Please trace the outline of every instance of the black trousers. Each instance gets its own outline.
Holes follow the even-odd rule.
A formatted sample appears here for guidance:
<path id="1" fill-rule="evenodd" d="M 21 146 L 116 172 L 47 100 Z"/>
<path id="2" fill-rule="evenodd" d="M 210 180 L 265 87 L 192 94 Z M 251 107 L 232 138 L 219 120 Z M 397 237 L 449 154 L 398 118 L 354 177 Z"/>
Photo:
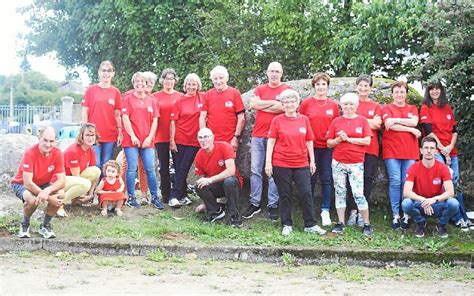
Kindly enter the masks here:
<path id="1" fill-rule="evenodd" d="M 291 216 L 292 210 L 292 202 L 291 198 L 292 188 L 292 182 L 295 183 L 297 190 L 297 198 L 302 204 L 304 227 L 311 227 L 316 225 L 316 215 L 311 190 L 311 175 L 309 167 L 297 168 L 273 167 L 273 177 L 277 187 L 280 199 L 280 216 L 282 225 L 292 226 L 293 224 Z"/>
<path id="2" fill-rule="evenodd" d="M 169 162 L 170 157 L 169 142 L 163 142 L 161 143 L 156 143 L 155 145 L 156 151 L 158 155 L 159 164 L 160 184 L 162 198 L 163 202 L 168 202 L 170 195 L 171 191 L 170 168 L 170 160 Z M 173 156 L 173 163 L 176 163 L 174 155 Z"/>
<path id="3" fill-rule="evenodd" d="M 238 205 L 238 200 L 240 192 L 240 184 L 238 178 L 235 176 L 230 176 L 220 182 L 214 183 L 208 186 L 201 188 L 196 187 L 196 191 L 199 197 L 202 199 L 206 206 L 207 210 L 207 214 L 210 215 L 217 212 L 220 206 L 217 202 L 217 198 L 221 198 L 225 196 L 227 200 L 227 204 L 226 209 L 231 217 L 239 216 Z"/>
<path id="4" fill-rule="evenodd" d="M 187 183 L 187 179 L 188 173 L 194 161 L 196 155 L 200 147 L 189 146 L 177 144 L 178 152 L 173 154 L 175 173 L 175 181 L 171 190 L 170 199 L 176 198 L 176 199 L 180 200 L 186 197 Z"/>
<path id="5" fill-rule="evenodd" d="M 364 167 L 364 195 L 368 203 L 370 197 L 373 186 L 374 176 L 375 178 L 375 173 L 378 163 L 378 159 L 375 155 L 369 154 L 365 154 Z M 355 203 L 349 183 L 347 181 L 348 186 L 347 191 L 348 196 L 347 203 L 347 208 L 350 210 L 357 210 L 357 206 Z"/>

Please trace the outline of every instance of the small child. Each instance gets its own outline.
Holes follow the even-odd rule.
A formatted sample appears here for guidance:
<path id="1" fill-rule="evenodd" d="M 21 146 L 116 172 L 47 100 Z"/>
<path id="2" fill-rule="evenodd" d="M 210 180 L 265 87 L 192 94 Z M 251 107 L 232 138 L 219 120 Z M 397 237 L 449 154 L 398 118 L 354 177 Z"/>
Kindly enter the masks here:
<path id="1" fill-rule="evenodd" d="M 121 167 L 117 161 L 113 160 L 108 160 L 104 165 L 103 169 L 103 173 L 105 176 L 100 182 L 97 187 L 97 192 L 99 199 L 99 205 L 101 209 L 101 216 L 107 216 L 107 212 L 109 203 L 115 208 L 115 212 L 117 216 L 122 216 L 123 213 L 121 209 L 126 199 L 124 192 L 124 188 L 125 186 L 123 181 L 120 177 L 120 173 Z"/>

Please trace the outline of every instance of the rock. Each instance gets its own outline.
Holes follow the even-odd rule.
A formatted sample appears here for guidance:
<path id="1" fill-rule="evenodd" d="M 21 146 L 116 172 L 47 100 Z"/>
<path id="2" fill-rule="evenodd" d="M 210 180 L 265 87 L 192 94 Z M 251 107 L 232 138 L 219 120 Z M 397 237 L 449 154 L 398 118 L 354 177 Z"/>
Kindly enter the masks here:
<path id="1" fill-rule="evenodd" d="M 26 149 L 35 144 L 38 143 L 38 138 L 35 136 L 23 134 L 5 134 L 0 136 L 0 175 L 2 175 L 2 180 L 7 178 L 5 175 L 13 176 L 16 173 L 21 160 Z"/>
<path id="2" fill-rule="evenodd" d="M 197 260 L 198 258 L 198 256 L 194 253 L 187 253 L 185 256 L 186 259 L 191 260 Z"/>

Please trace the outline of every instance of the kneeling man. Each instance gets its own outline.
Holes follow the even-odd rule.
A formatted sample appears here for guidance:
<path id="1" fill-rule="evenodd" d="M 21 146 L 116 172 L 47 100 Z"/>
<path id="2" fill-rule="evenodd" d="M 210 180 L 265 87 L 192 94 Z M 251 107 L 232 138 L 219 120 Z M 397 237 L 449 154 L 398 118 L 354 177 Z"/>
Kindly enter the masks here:
<path id="1" fill-rule="evenodd" d="M 426 216 L 432 216 L 438 218 L 437 230 L 440 237 L 448 237 L 447 228 L 447 224 L 450 218 L 458 214 L 459 210 L 459 202 L 454 198 L 454 188 L 450 172 L 448 167 L 435 159 L 436 150 L 436 140 L 429 135 L 422 139 L 420 151 L 423 159 L 414 164 L 408 169 L 403 194 L 405 198 L 402 203 L 403 211 L 412 217 L 417 224 L 415 234 L 418 237 L 423 237 L 425 232 L 426 222 Z"/>
<path id="2" fill-rule="evenodd" d="M 65 179 L 63 155 L 60 149 L 55 146 L 56 139 L 55 130 L 51 127 L 47 127 L 39 134 L 39 143 L 34 145 L 26 151 L 20 164 L 17 175 L 12 179 L 12 188 L 16 196 L 23 202 L 24 212 L 24 217 L 18 235 L 21 238 L 27 238 L 31 237 L 29 232 L 30 218 L 37 208 L 39 204 L 46 203 L 47 205 L 43 222 L 40 226 L 39 233 L 45 238 L 54 238 L 55 236 L 51 226 L 51 220 L 61 205 L 64 197 L 64 191 Z"/>
<path id="3" fill-rule="evenodd" d="M 196 191 L 199 196 L 205 203 L 207 210 L 207 221 L 212 223 L 225 217 L 225 211 L 217 202 L 218 198 L 226 197 L 230 223 L 234 227 L 242 227 L 242 221 L 238 209 L 238 199 L 241 186 L 243 181 L 236 168 L 235 163 L 236 155 L 231 145 L 228 142 L 214 141 L 214 136 L 211 130 L 207 128 L 203 128 L 198 133 L 198 140 L 201 148 L 198 152 L 195 159 L 195 166 L 196 174 L 202 177 L 196 181 Z"/>

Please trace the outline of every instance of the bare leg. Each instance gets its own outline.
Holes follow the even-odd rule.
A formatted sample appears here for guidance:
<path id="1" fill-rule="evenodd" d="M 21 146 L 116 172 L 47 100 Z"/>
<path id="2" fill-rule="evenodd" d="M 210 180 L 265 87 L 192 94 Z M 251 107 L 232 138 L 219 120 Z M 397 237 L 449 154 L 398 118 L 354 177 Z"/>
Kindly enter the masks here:
<path id="1" fill-rule="evenodd" d="M 370 224 L 369 217 L 369 209 L 365 209 L 367 210 L 359 210 L 359 211 L 361 214 L 363 218 L 364 222 L 365 223 Z"/>
<path id="2" fill-rule="evenodd" d="M 345 223 L 345 213 L 346 209 L 345 207 L 343 208 L 338 208 L 336 209 L 337 211 L 338 218 L 339 222 L 346 224 Z"/>

